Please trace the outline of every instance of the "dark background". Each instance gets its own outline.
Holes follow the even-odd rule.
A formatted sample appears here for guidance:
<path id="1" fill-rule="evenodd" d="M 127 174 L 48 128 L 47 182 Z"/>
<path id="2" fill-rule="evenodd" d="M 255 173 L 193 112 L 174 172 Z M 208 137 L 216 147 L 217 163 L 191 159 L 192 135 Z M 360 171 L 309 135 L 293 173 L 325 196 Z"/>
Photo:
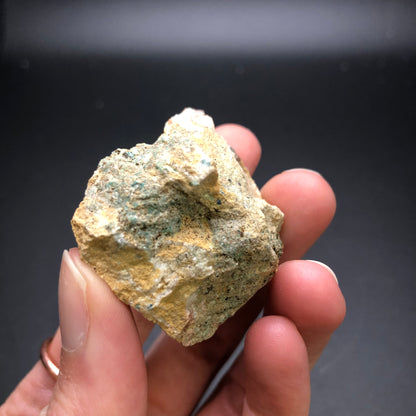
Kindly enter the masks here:
<path id="1" fill-rule="evenodd" d="M 118 147 L 130 147 L 140 141 L 152 142 L 161 133 L 165 120 L 187 106 L 204 109 L 219 124 L 225 122 L 243 123 L 257 134 L 263 146 L 263 158 L 254 178 L 261 185 L 276 172 L 296 166 L 319 170 L 334 188 L 339 208 L 333 224 L 306 257 L 326 262 L 335 270 L 347 302 L 347 316 L 312 373 L 312 415 L 416 415 L 416 347 L 415 204 L 416 70 L 416 3 L 408 1 L 204 1 L 81 1 L 1 2 L 2 50 L 0 81 L 0 209 L 0 403 L 37 359 L 40 343 L 57 327 L 57 284 L 61 251 L 75 244 L 69 221 L 82 196 L 87 182 L 100 159 Z"/>

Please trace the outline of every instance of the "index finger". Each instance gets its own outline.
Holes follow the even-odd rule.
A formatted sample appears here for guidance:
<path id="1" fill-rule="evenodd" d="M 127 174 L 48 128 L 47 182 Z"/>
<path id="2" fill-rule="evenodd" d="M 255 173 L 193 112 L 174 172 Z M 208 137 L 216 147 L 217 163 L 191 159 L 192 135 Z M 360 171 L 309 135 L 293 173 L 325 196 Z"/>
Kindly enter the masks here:
<path id="1" fill-rule="evenodd" d="M 235 151 L 241 159 L 249 171 L 252 176 L 259 162 L 261 155 L 261 146 L 256 136 L 249 129 L 237 124 L 224 124 L 217 127 L 216 130 L 227 142 Z"/>

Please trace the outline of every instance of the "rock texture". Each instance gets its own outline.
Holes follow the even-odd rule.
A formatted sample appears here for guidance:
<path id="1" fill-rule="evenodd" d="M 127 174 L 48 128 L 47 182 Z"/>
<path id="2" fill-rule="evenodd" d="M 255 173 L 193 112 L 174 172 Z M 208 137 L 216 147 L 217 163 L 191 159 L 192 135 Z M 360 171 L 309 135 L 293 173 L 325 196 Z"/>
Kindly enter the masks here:
<path id="1" fill-rule="evenodd" d="M 283 219 L 282 211 L 261 199 L 259 190 L 238 157 L 215 131 L 213 120 L 201 111 L 186 108 L 182 113 L 171 118 L 165 125 L 164 133 L 153 145 L 139 144 L 129 150 L 118 149 L 102 160 L 88 184 L 84 199 L 74 214 L 72 226 L 83 260 L 90 264 L 122 301 L 134 307 L 150 320 L 158 324 L 165 332 L 185 345 L 192 345 L 212 336 L 220 324 L 230 317 L 262 287 L 268 282 L 275 272 L 282 249 L 279 232 Z"/>

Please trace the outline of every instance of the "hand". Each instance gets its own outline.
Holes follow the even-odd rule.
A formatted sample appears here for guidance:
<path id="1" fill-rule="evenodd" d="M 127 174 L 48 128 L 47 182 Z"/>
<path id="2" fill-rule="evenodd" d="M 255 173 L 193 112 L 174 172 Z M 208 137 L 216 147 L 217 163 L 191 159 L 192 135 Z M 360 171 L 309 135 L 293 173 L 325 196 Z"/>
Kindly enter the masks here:
<path id="1" fill-rule="evenodd" d="M 223 325 L 211 339 L 190 347 L 184 347 L 162 333 L 147 355 L 143 357 L 142 346 L 153 326 L 137 312 L 121 303 L 102 280 L 81 260 L 76 249 L 64 252 L 60 274 L 59 291 L 60 326 L 49 347 L 49 355 L 61 368 L 56 382 L 39 361 L 0 408 L 0 415 L 32 415 L 77 416 L 96 415 L 181 416 L 190 414 L 210 381 L 247 331 L 244 351 L 227 374 L 212 398 L 200 412 L 198 416 L 239 415 L 249 416 L 260 415 L 299 416 L 308 414 L 310 398 L 309 372 L 345 315 L 345 303 L 333 272 L 325 266 L 315 262 L 299 260 L 330 223 L 335 211 L 335 197 L 329 185 L 318 173 L 298 169 L 284 172 L 272 178 L 262 189 L 262 195 L 269 203 L 278 205 L 286 215 L 281 236 L 286 248 L 279 268 L 271 283 Z M 258 141 L 250 131 L 238 125 L 225 125 L 217 128 L 240 156 L 252 174 L 257 165 L 261 151 Z M 264 306 L 264 317 L 252 323 Z"/>

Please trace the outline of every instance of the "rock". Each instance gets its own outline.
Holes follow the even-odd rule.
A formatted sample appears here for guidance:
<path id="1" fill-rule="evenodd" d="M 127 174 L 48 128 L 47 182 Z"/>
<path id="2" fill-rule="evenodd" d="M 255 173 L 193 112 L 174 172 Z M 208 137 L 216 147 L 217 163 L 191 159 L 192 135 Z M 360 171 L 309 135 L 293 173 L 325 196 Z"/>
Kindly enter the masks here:
<path id="1" fill-rule="evenodd" d="M 257 187 L 238 157 L 215 130 L 213 120 L 201 111 L 186 108 L 182 113 L 173 117 L 166 123 L 164 132 L 153 145 L 141 143 L 130 149 L 118 149 L 101 161 L 89 182 L 85 195 L 72 220 L 72 226 L 83 260 L 91 265 L 122 301 L 136 308 L 148 319 L 156 323 L 168 334 L 185 345 L 191 345 L 211 337 L 221 323 L 231 316 L 271 279 L 276 270 L 282 249 L 279 232 L 283 219 L 282 211 L 263 200 Z"/>

